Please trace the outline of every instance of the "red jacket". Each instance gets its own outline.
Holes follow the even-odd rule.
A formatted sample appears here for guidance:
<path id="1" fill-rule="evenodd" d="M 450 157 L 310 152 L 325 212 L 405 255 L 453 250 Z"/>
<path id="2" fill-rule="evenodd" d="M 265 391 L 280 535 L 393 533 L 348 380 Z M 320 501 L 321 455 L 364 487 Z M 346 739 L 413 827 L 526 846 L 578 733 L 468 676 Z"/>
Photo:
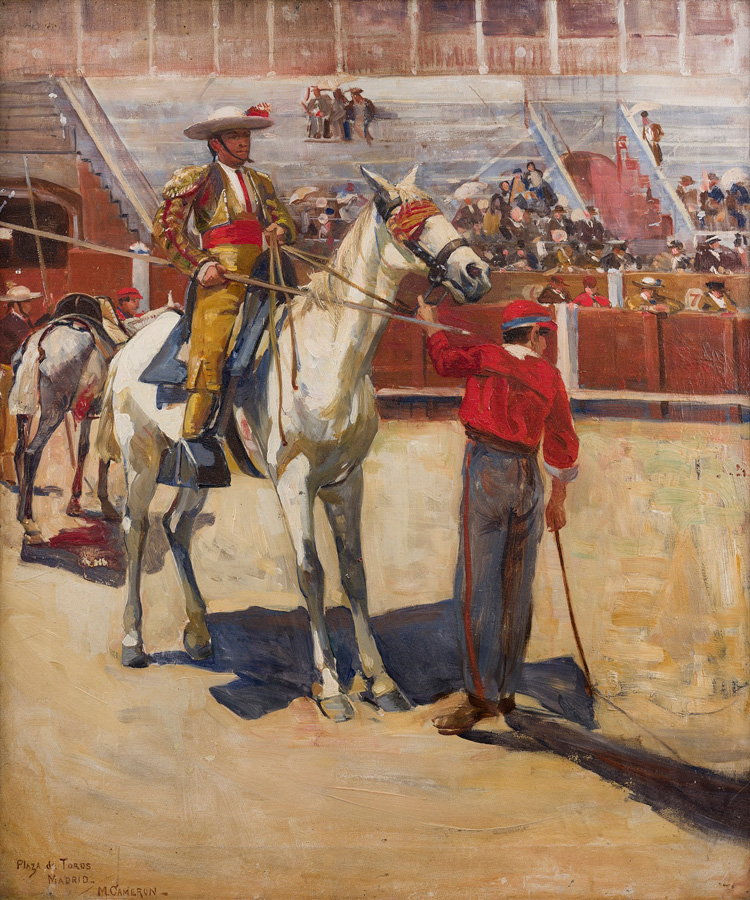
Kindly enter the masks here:
<path id="1" fill-rule="evenodd" d="M 566 391 L 558 370 L 548 362 L 532 353 L 519 360 L 499 344 L 488 343 L 459 348 L 451 345 L 445 332 L 438 332 L 428 337 L 427 346 L 435 369 L 440 376 L 467 377 L 466 388 L 459 414 L 464 425 L 474 431 L 533 449 L 542 443 L 545 466 L 551 474 L 566 481 L 576 478 L 579 441 L 575 432 Z"/>

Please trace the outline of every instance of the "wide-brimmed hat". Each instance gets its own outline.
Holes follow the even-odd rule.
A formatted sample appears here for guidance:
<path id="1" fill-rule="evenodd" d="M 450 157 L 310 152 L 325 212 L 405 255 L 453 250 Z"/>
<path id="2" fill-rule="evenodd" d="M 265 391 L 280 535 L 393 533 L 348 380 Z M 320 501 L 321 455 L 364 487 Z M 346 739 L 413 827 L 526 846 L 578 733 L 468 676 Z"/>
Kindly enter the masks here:
<path id="1" fill-rule="evenodd" d="M 661 279 L 650 277 L 652 276 L 645 276 L 639 281 L 634 282 L 635 286 L 645 289 L 652 290 L 657 294 L 663 283 Z"/>
<path id="2" fill-rule="evenodd" d="M 214 136 L 230 130 L 250 130 L 263 129 L 271 126 L 275 123 L 270 117 L 270 105 L 266 103 L 261 103 L 246 110 L 229 106 L 217 109 L 207 118 L 194 123 L 184 131 L 185 136 L 194 140 L 207 140 Z"/>
<path id="3" fill-rule="evenodd" d="M 6 294 L 0 296 L 0 302 L 10 303 L 19 302 L 25 302 L 42 297 L 42 294 L 38 292 L 32 292 L 28 287 L 20 285 L 13 285 L 8 288 Z"/>
<path id="4" fill-rule="evenodd" d="M 549 280 L 551 284 L 552 283 L 560 285 L 567 287 L 568 285 L 560 275 L 552 275 Z"/>
<path id="5" fill-rule="evenodd" d="M 716 235 L 709 235 L 705 238 L 705 242 L 708 246 L 709 245 L 716 242 L 720 242 L 720 238 Z"/>
<path id="6" fill-rule="evenodd" d="M 538 303 L 528 300 L 517 300 L 510 303 L 505 309 L 502 316 L 501 327 L 503 332 L 518 328 L 528 327 L 537 324 L 549 330 L 556 331 L 557 326 L 551 315 L 548 308 Z"/>
<path id="7" fill-rule="evenodd" d="M 708 290 L 725 291 L 725 281 L 710 281 L 704 284 Z"/>
<path id="8" fill-rule="evenodd" d="M 690 176 L 685 175 L 687 176 L 681 176 L 680 179 L 680 183 L 683 184 L 691 184 L 695 183 L 693 178 Z"/>

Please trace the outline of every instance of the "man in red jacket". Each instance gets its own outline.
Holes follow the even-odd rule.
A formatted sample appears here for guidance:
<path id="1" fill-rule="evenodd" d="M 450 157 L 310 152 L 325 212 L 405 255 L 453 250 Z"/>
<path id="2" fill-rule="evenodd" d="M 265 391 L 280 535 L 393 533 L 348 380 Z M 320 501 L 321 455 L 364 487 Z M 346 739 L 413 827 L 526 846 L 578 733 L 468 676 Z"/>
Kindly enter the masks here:
<path id="1" fill-rule="evenodd" d="M 552 493 L 546 508 L 546 523 L 551 532 L 561 529 L 566 523 L 564 504 L 568 482 L 576 478 L 578 446 L 566 392 L 559 371 L 543 358 L 547 334 L 557 329 L 548 309 L 532 301 L 517 300 L 507 306 L 502 317 L 503 344 L 479 343 L 466 347 L 451 346 L 445 332 L 431 333 L 427 346 L 438 375 L 468 378 L 459 414 L 468 435 L 463 471 L 464 489 L 461 508 L 461 539 L 454 588 L 466 695 L 450 712 L 432 720 L 442 734 L 462 734 L 482 719 L 512 712 L 531 626 L 532 590 L 537 552 L 544 528 L 544 488 L 536 456 L 541 445 L 545 467 L 552 478 Z M 435 312 L 419 298 L 418 316 L 426 322 L 435 322 Z"/>

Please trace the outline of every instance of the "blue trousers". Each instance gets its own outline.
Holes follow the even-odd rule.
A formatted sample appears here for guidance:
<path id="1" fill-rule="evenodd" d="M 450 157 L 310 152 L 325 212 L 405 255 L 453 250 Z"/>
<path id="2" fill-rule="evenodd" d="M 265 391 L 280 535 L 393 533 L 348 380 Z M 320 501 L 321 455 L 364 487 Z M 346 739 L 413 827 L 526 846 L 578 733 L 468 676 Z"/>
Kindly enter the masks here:
<path id="1" fill-rule="evenodd" d="M 493 702 L 513 694 L 518 686 L 531 627 L 532 590 L 538 547 L 544 530 L 544 495 L 542 479 L 535 456 L 498 450 L 480 441 L 469 440 L 466 450 L 463 469 L 464 490 L 461 507 L 461 536 L 454 588 L 454 600 L 457 616 L 465 686 L 470 695 Z"/>

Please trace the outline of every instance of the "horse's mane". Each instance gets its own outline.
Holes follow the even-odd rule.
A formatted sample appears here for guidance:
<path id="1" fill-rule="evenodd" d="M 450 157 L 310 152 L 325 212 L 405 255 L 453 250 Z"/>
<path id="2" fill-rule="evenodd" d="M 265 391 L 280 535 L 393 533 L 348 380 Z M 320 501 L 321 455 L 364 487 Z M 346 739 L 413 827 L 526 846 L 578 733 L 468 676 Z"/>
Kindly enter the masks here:
<path id="1" fill-rule="evenodd" d="M 370 200 L 347 232 L 331 262 L 332 267 L 343 274 L 352 271 L 361 252 L 362 237 L 374 203 Z M 309 308 L 310 302 L 325 309 L 335 302 L 334 296 L 337 285 L 341 285 L 340 281 L 327 272 L 314 272 L 310 277 L 308 293 L 303 306 L 303 311 Z M 416 186 L 399 184 L 395 189 L 402 204 L 431 198 L 429 194 Z"/>

